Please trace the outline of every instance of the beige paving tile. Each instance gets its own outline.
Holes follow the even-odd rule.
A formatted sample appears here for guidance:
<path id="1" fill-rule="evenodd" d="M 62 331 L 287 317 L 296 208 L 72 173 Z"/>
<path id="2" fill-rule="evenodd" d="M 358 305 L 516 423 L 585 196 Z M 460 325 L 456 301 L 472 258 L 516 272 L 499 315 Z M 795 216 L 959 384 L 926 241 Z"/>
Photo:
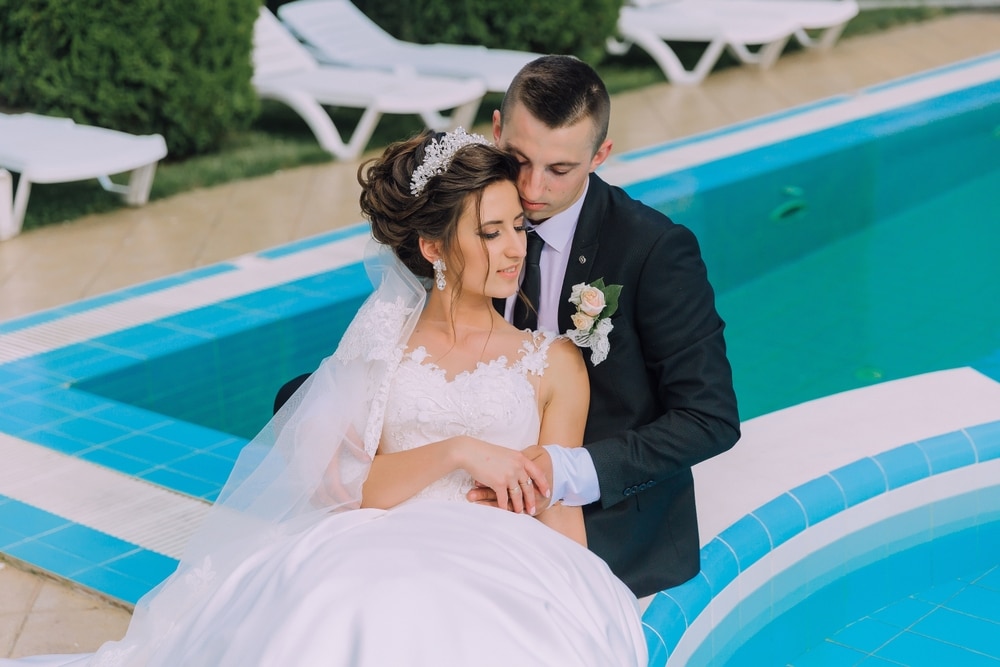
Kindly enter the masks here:
<path id="1" fill-rule="evenodd" d="M 104 609 L 98 605 L 84 609 L 64 609 L 53 611 L 37 611 L 28 616 L 10 652 L 10 657 L 14 658 L 45 653 L 67 653 L 92 652 L 107 641 L 122 639 L 127 629 L 131 614 L 119 609 Z"/>
<path id="2" fill-rule="evenodd" d="M 38 595 L 42 582 L 36 577 L 22 570 L 18 569 L 0 561 L 0 616 L 11 616 L 27 613 L 31 608 Z"/>

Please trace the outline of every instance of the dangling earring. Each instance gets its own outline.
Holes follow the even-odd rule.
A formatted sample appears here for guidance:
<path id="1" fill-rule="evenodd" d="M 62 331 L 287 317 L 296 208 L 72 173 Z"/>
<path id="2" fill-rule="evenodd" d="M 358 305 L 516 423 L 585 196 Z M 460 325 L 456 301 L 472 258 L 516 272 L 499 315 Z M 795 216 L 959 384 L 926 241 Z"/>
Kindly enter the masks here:
<path id="1" fill-rule="evenodd" d="M 432 264 L 434 271 L 436 288 L 440 291 L 444 290 L 446 285 L 446 281 L 444 273 L 446 266 L 444 262 L 441 258 L 437 258 Z"/>

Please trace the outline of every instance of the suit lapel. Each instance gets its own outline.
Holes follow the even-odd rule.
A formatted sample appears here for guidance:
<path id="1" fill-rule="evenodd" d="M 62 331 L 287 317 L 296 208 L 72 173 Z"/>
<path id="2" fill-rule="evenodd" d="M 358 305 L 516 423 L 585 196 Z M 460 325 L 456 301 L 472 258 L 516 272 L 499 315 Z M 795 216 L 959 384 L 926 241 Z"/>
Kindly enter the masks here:
<path id="1" fill-rule="evenodd" d="M 570 255 L 563 283 L 559 306 L 558 321 L 561 333 L 573 328 L 572 319 L 575 308 L 568 300 L 573 286 L 582 282 L 591 282 L 591 272 L 599 248 L 598 236 L 604 216 L 605 184 L 596 175 L 591 174 L 586 198 L 583 205 L 571 245 Z"/>

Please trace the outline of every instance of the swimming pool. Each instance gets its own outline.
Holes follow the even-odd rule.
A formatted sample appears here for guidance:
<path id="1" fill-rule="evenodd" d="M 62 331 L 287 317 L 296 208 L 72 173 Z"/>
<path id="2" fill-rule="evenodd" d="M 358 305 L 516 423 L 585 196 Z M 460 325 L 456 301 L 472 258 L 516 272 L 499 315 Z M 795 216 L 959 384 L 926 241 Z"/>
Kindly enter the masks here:
<path id="1" fill-rule="evenodd" d="M 282 380 L 309 369 L 332 350 L 350 312 L 370 288 L 357 265 L 366 230 L 358 227 L 0 325 L 0 456 L 13 463 L 0 476 L 0 551 L 131 602 L 168 574 L 205 506 L 216 494 L 242 444 L 268 414 L 274 389 Z M 880 284 L 885 298 L 848 317 L 839 305 L 850 305 L 873 281 L 856 276 L 824 306 L 796 319 L 793 307 L 812 304 L 824 281 L 776 302 L 766 283 L 803 282 L 817 267 L 880 245 L 894 252 L 902 240 L 897 229 L 880 241 L 881 229 L 915 225 L 903 201 L 909 175 L 880 194 L 862 178 L 850 186 L 851 156 L 867 155 L 865 170 L 930 163 L 969 153 L 970 164 L 986 174 L 996 163 L 979 128 L 995 113 L 999 72 L 984 77 L 983 68 L 1000 70 L 1000 55 L 945 72 L 868 91 L 854 99 L 837 99 L 740 127 L 623 156 L 603 173 L 641 197 L 667 192 L 654 202 L 699 233 L 723 310 L 745 418 L 811 397 L 783 374 L 789 370 L 825 382 L 838 355 L 808 367 L 823 348 L 867 330 L 882 334 L 894 349 L 910 330 L 886 329 L 908 305 L 884 309 L 895 283 Z M 773 563 L 771 526 L 787 537 L 794 534 L 786 524 L 770 526 L 751 515 L 788 491 L 874 453 L 855 452 L 844 442 L 841 461 L 797 461 L 795 482 L 784 472 L 771 474 L 725 512 L 702 518 L 707 573 L 720 553 L 756 555 L 751 564 L 724 559 L 726 579 L 698 579 L 685 589 L 658 596 L 646 617 L 656 665 L 673 656 L 694 655 L 700 624 L 724 620 L 702 613 L 739 600 L 730 585 L 751 595 L 755 563 Z M 875 373 L 857 373 L 859 368 L 879 371 L 884 379 L 941 367 L 974 365 L 995 380 L 1000 374 L 1000 357 L 976 346 L 959 356 L 898 368 L 880 360 L 843 362 L 857 387 L 870 383 Z M 901 127 L 918 146 L 938 142 L 936 131 L 901 119 L 922 107 L 951 109 L 940 115 L 960 146 L 917 159 L 907 152 L 907 142 L 880 144 L 893 127 Z M 948 171 L 939 179 L 950 186 L 921 198 L 934 212 L 978 189 L 975 179 Z M 727 479 L 721 492 L 712 486 L 724 473 L 697 474 L 700 511 L 709 511 L 712 496 L 734 498 L 741 487 Z M 981 319 L 952 309 L 947 289 L 936 303 L 950 333 L 964 333 Z M 1000 418 L 1000 414 L 954 410 L 956 423 L 919 432 L 913 440 Z M 840 185 L 822 192 L 829 179 L 798 180 L 802 160 L 833 171 Z M 843 194 L 860 183 L 864 214 L 847 216 Z M 797 346 L 796 356 L 779 356 L 760 372 L 750 365 L 755 343 L 769 358 Z M 841 523 L 831 514 L 817 522 L 802 520 L 804 541 L 811 542 L 817 528 Z M 730 212 L 734 202 L 758 211 L 744 229 Z M 971 72 L 979 79 L 928 91 L 928 84 Z M 974 225 L 966 237 L 969 248 L 987 254 L 989 237 L 977 237 Z M 755 166 L 765 179 L 750 188 L 728 174 L 747 176 Z M 121 510 L 108 514 L 87 503 L 97 495 Z M 753 424 L 749 422 L 741 451 L 751 452 Z M 775 188 L 770 199 L 753 199 L 749 193 Z M 846 385 L 818 385 L 808 390 L 828 393 Z M 888 516 L 907 512 L 912 506 L 893 504 Z M 749 539 L 735 539 L 742 529 L 758 525 Z M 802 129 L 826 115 L 825 129 Z M 787 138 L 795 148 L 766 148 Z M 813 339 L 791 324 L 810 325 Z M 797 515 L 774 510 L 782 522 Z M 809 505 L 796 494 L 793 509 Z M 914 89 L 917 99 L 900 103 Z"/>

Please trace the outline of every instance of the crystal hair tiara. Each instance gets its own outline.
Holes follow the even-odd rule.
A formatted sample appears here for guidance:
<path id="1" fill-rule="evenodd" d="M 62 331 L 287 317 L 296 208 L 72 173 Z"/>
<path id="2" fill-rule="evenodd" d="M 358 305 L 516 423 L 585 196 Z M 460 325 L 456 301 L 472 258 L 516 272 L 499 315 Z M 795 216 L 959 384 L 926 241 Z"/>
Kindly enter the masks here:
<path id="1" fill-rule="evenodd" d="M 423 160 L 411 175 L 410 186 L 411 195 L 417 196 L 423 192 L 429 180 L 433 177 L 445 172 L 449 167 L 457 151 L 466 146 L 476 144 L 482 144 L 489 145 L 488 139 L 479 134 L 468 134 L 461 126 L 454 130 L 447 132 L 439 139 L 432 140 L 425 148 Z"/>

